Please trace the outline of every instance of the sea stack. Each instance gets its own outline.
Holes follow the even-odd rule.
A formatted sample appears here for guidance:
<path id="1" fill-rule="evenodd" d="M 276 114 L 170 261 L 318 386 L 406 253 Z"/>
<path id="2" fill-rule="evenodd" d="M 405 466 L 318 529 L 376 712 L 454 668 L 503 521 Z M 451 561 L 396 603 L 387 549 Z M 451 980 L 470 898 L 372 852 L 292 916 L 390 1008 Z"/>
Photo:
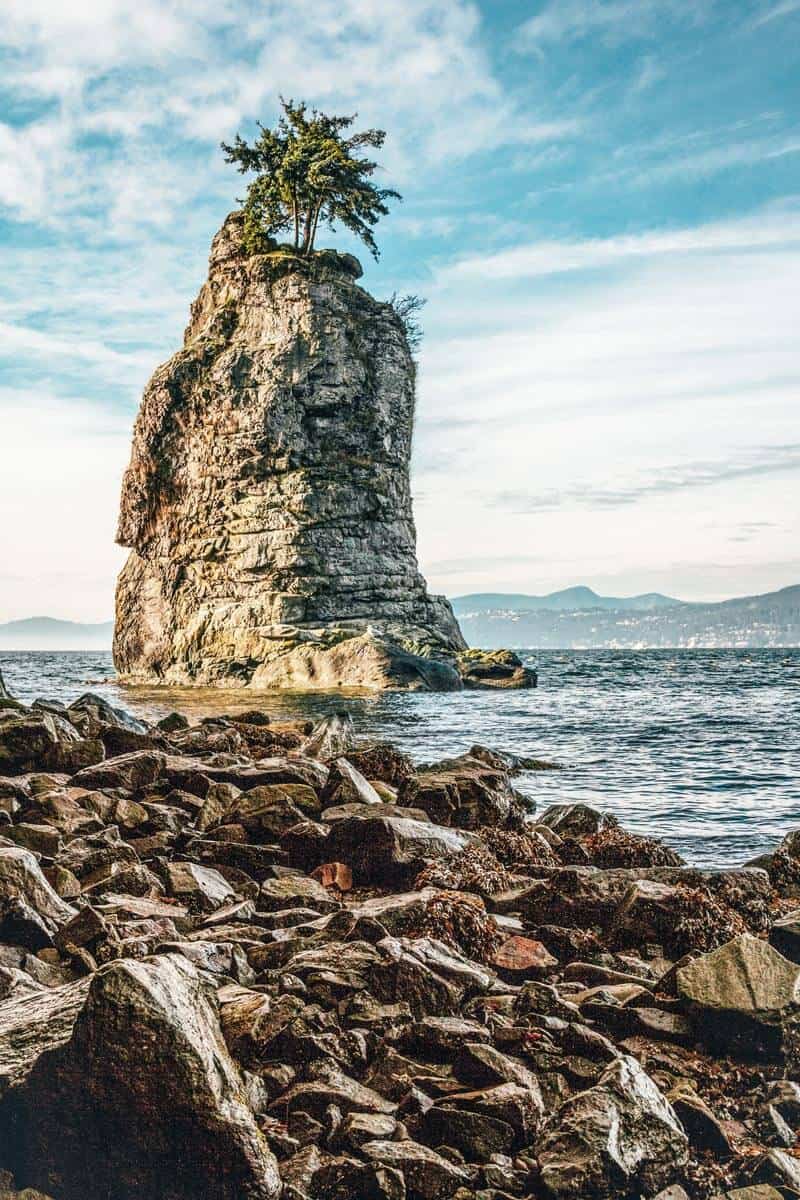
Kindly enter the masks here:
<path id="1" fill-rule="evenodd" d="M 448 690 L 463 686 L 456 659 L 466 645 L 447 599 L 429 594 L 418 568 L 409 474 L 415 403 L 415 368 L 402 321 L 390 304 L 377 301 L 356 283 L 362 268 L 352 256 L 324 250 L 306 258 L 283 249 L 249 256 L 242 246 L 242 214 L 233 213 L 213 240 L 208 278 L 192 308 L 183 348 L 156 371 L 145 391 L 134 432 L 131 460 L 124 477 L 117 541 L 132 550 L 117 584 L 114 659 L 121 676 L 132 681 L 236 687 L 399 687 Z"/>

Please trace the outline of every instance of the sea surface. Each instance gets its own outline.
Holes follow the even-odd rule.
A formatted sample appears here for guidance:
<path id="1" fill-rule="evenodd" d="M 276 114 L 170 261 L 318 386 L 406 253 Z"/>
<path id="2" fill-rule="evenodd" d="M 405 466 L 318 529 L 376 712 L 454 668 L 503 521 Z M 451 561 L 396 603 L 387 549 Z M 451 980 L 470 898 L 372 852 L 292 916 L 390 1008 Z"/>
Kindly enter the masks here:
<path id="1" fill-rule="evenodd" d="M 474 743 L 558 763 L 564 769 L 523 774 L 516 780 L 519 789 L 536 798 L 540 810 L 553 802 L 582 801 L 614 813 L 628 829 L 663 838 L 696 866 L 736 865 L 774 846 L 787 830 L 800 827 L 800 649 L 587 651 L 519 651 L 539 672 L 539 688 L 521 692 L 468 692 L 456 694 L 268 693 L 125 687 L 115 681 L 110 654 L 94 652 L 0 652 L 0 666 L 10 692 L 27 703 L 40 696 L 68 702 L 89 689 L 141 716 L 156 718 L 176 709 L 194 717 L 259 707 L 274 716 L 316 716 L 345 709 L 351 713 L 360 737 L 391 740 L 421 762 L 465 752 Z"/>

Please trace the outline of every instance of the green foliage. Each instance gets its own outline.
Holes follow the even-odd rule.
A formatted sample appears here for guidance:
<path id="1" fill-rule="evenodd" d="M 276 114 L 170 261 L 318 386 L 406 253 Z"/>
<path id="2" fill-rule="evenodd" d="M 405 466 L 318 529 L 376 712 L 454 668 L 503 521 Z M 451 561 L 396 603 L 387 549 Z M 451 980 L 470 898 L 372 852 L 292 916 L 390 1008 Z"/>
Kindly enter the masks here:
<path id="1" fill-rule="evenodd" d="M 281 98 L 282 114 L 274 131 L 259 124 L 259 135 L 251 146 L 238 133 L 233 144 L 221 143 L 227 161 L 236 165 L 241 174 L 255 173 L 245 199 L 245 246 L 250 254 L 273 249 L 277 236 L 290 231 L 296 253 L 311 255 L 320 221 L 333 230 L 338 222 L 362 240 L 376 259 L 379 253 L 372 231 L 380 217 L 388 213 L 387 200 L 401 198 L 395 190 L 378 188 L 371 179 L 379 164 L 360 155 L 364 148 L 382 148 L 386 132 L 374 128 L 347 135 L 355 116 L 330 116 L 299 103 Z"/>
<path id="2" fill-rule="evenodd" d="M 416 294 L 407 294 L 399 297 L 397 293 L 393 293 L 388 302 L 392 307 L 404 326 L 410 349 L 415 353 L 419 348 L 423 335 L 423 330 L 417 315 L 428 301 Z"/>

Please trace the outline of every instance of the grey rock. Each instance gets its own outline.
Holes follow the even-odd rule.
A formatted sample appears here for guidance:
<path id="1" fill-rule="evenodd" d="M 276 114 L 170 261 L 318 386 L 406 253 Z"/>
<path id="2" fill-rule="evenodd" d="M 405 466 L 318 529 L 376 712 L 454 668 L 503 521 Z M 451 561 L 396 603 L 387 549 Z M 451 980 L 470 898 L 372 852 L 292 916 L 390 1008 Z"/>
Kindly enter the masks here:
<path id="1" fill-rule="evenodd" d="M 407 818 L 381 816 L 373 818 L 364 816 L 335 822 L 327 840 L 325 853 L 329 860 L 345 862 L 352 868 L 355 881 L 366 883 L 376 882 L 383 883 L 410 881 L 429 862 L 463 850 L 473 839 L 469 833 Z"/>
<path id="2" fill-rule="evenodd" d="M 603 814 L 589 806 L 579 803 L 572 804 L 556 804 L 549 807 L 538 819 L 538 823 L 546 826 L 563 837 L 577 838 L 595 833 L 601 828 L 603 821 Z"/>
<path id="3" fill-rule="evenodd" d="M 482 826 L 506 825 L 515 805 L 514 794 L 510 786 L 507 770 L 467 755 L 460 758 L 441 762 L 403 780 L 398 791 L 398 803 L 407 807 L 422 808 L 437 824 L 454 826 L 464 829 L 476 829 Z"/>
<path id="4" fill-rule="evenodd" d="M 461 679 L 449 659 L 465 646 L 448 601 L 428 595 L 416 561 L 409 469 L 415 398 L 415 370 L 401 321 L 390 305 L 376 301 L 323 257 L 306 260 L 283 254 L 246 256 L 241 247 L 241 213 L 230 216 L 212 245 L 209 276 L 193 306 L 183 349 L 156 371 L 144 394 L 122 492 L 117 541 L 133 550 L 118 582 L 114 651 L 117 668 L 127 677 L 159 682 L 298 687 L 353 685 L 373 687 L 461 688 Z"/>
<path id="5" fill-rule="evenodd" d="M 638 1195 L 665 1185 L 688 1158 L 688 1144 L 686 1135 L 670 1104 L 636 1061 L 626 1056 L 611 1065 L 595 1086 L 568 1099 L 552 1118 L 538 1147 L 541 1178 L 549 1194 L 558 1197 L 590 1195 L 598 1200 Z"/>
<path id="6" fill-rule="evenodd" d="M 371 1088 L 351 1078 L 341 1071 L 331 1067 L 324 1071 L 321 1078 L 293 1085 L 273 1104 L 272 1109 L 283 1117 L 297 1109 L 320 1119 L 331 1104 L 335 1104 L 342 1114 L 357 1112 L 377 1114 L 393 1114 L 397 1106 Z"/>
<path id="7" fill-rule="evenodd" d="M 0 847 L 0 902 L 20 899 L 38 915 L 51 934 L 75 915 L 75 909 L 61 899 L 45 878 L 34 854 L 29 850 L 19 847 Z"/>
<path id="8" fill-rule="evenodd" d="M 459 1187 L 468 1184 L 470 1178 L 467 1172 L 430 1148 L 410 1140 L 395 1142 L 378 1140 L 363 1144 L 362 1152 L 367 1158 L 378 1164 L 395 1168 L 401 1172 L 412 1195 L 422 1200 L 447 1200 Z"/>
<path id="9" fill-rule="evenodd" d="M 60 1200 L 84 1200 L 88 1179 L 94 1192 L 114 1200 L 129 1200 L 130 1195 L 159 1196 L 169 1200 L 189 1200 L 201 1193 L 215 1200 L 276 1200 L 281 1188 L 277 1167 L 243 1098 L 244 1084 L 226 1049 L 215 1013 L 194 967 L 181 958 L 167 955 L 150 961 L 113 963 L 93 977 L 87 991 L 83 984 L 48 994 L 51 1018 L 33 1057 L 15 1071 L 15 1086 L 7 1092 L 0 1107 L 0 1130 L 12 1149 L 12 1169 L 19 1182 L 52 1189 Z M 32 997 L 16 1006 L 42 1004 L 42 997 Z"/>
<path id="10" fill-rule="evenodd" d="M 33 770 L 51 762 L 59 745 L 59 734 L 53 714 L 2 706 L 0 710 L 0 772 L 14 775 Z"/>
<path id="11" fill-rule="evenodd" d="M 259 896 L 259 908 L 266 912 L 271 912 L 302 907 L 311 908 L 321 913 L 335 912 L 340 907 L 337 901 L 333 900 L 327 890 L 315 880 L 301 875 L 289 875 L 282 878 L 265 880 L 262 884 Z"/>
<path id="12" fill-rule="evenodd" d="M 792 1026 L 796 1026 L 800 1008 L 800 966 L 785 958 L 768 943 L 749 934 L 744 934 L 715 950 L 691 961 L 677 970 L 678 994 L 697 1016 L 698 1032 L 710 1046 L 729 1045 L 733 1039 L 746 1049 L 749 1041 L 752 1050 L 776 1056 L 783 1050 Z"/>
<path id="13" fill-rule="evenodd" d="M 493 1087 L 455 1093 L 437 1103 L 439 1107 L 446 1108 L 466 1109 L 485 1114 L 502 1122 L 512 1128 L 521 1144 L 530 1143 L 543 1120 L 544 1110 L 542 1095 L 539 1086 L 534 1090 L 509 1081 Z"/>
<path id="14" fill-rule="evenodd" d="M 89 789 L 122 788 L 133 791 L 154 783 L 163 772 L 166 762 L 166 757 L 161 751 L 143 750 L 111 758 L 98 765 L 85 768 L 74 775 L 71 782 L 73 787 L 81 787 Z"/>
<path id="15" fill-rule="evenodd" d="M 344 757 L 339 757 L 332 763 L 325 791 L 325 807 L 353 803 L 365 805 L 379 805 L 383 803 L 382 798 L 375 789 L 360 772 Z"/>
<path id="16" fill-rule="evenodd" d="M 509 1124 L 495 1117 L 483 1113 L 462 1109 L 437 1107 L 433 1106 L 422 1117 L 418 1136 L 423 1143 L 432 1147 L 449 1146 L 461 1152 L 468 1162 L 481 1163 L 498 1153 L 507 1154 L 512 1150 L 515 1140 L 515 1132 Z"/>
<path id="17" fill-rule="evenodd" d="M 149 731 L 145 723 L 124 710 L 111 705 L 105 698 L 93 693 L 85 693 L 68 706 L 66 714 L 71 720 L 80 714 L 87 716 L 96 728 L 103 725 L 127 730 L 134 733 L 145 734 Z"/>

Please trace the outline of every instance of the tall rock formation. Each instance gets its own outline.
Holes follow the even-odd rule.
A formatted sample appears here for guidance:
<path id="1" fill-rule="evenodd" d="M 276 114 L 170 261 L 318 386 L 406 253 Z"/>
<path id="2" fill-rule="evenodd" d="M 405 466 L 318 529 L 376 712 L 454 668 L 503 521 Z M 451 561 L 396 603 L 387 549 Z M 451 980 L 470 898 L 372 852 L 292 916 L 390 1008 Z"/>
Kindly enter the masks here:
<path id="1" fill-rule="evenodd" d="M 322 251 L 307 260 L 283 251 L 249 257 L 241 247 L 241 214 L 233 213 L 212 242 L 209 276 L 194 304 L 182 349 L 155 372 L 144 394 L 123 486 L 117 541 L 132 550 L 118 581 L 114 657 L 121 676 L 138 681 L 265 687 L 392 686 L 446 689 L 462 686 L 453 660 L 465 644 L 447 600 L 429 594 L 417 567 L 409 472 L 415 401 L 414 368 L 402 322 L 389 304 L 378 302 L 354 282 L 362 272 L 353 256 Z"/>

